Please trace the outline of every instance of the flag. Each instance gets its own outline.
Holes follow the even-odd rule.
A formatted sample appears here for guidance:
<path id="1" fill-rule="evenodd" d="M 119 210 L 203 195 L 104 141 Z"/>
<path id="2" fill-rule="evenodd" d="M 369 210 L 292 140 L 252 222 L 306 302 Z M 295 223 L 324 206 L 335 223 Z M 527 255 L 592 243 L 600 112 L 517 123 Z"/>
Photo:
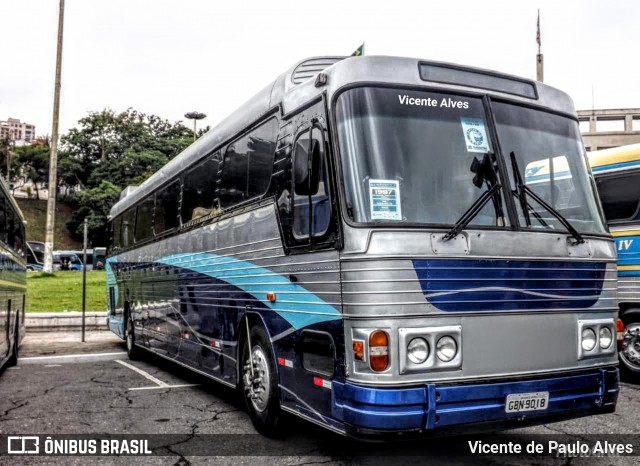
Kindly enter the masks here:
<path id="1" fill-rule="evenodd" d="M 538 9 L 537 28 L 536 41 L 538 45 L 539 49 L 541 45 L 540 24 L 540 14 Z"/>
<path id="2" fill-rule="evenodd" d="M 364 43 L 363 43 L 350 55 L 353 56 L 360 56 L 364 55 Z"/>

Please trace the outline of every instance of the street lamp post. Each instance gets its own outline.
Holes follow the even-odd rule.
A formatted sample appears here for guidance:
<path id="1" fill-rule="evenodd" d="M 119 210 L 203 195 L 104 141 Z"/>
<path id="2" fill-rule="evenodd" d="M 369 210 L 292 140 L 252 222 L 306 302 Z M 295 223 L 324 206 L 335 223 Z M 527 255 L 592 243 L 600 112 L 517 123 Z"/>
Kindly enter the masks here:
<path id="1" fill-rule="evenodd" d="M 185 118 L 194 120 L 193 121 L 193 131 L 194 143 L 196 139 L 196 125 L 197 121 L 206 118 L 206 114 L 195 111 L 193 111 L 185 114 Z"/>

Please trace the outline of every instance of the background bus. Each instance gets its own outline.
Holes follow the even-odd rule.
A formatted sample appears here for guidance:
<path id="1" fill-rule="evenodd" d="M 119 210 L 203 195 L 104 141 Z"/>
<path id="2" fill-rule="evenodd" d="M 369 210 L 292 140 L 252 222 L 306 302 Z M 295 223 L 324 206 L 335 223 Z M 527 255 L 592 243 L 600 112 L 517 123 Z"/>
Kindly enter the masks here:
<path id="1" fill-rule="evenodd" d="M 0 180 L 0 367 L 17 364 L 20 343 L 25 333 L 26 274 L 25 247 L 25 234 L 24 219 L 20 210 L 12 196 L 2 180 Z"/>
<path id="2" fill-rule="evenodd" d="M 525 79 L 454 65 L 397 57 L 321 57 L 296 64 L 138 187 L 129 190 L 111 210 L 112 235 L 107 264 L 108 326 L 125 340 L 132 359 L 147 350 L 240 390 L 257 431 L 276 434 L 285 411 L 339 433 L 360 436 L 390 435 L 481 426 L 519 426 L 614 411 L 619 390 L 615 334 L 617 272 L 614 244 L 602 216 L 571 99 L 561 91 Z M 526 183 L 546 163 L 548 183 Z"/>
<path id="3" fill-rule="evenodd" d="M 625 326 L 624 341 L 623 347 L 619 353 L 623 375 L 628 379 L 640 383 L 640 143 L 614 148 L 591 152 L 589 158 L 606 218 L 615 241 L 618 258 L 618 296 L 620 308 L 620 317 Z"/>

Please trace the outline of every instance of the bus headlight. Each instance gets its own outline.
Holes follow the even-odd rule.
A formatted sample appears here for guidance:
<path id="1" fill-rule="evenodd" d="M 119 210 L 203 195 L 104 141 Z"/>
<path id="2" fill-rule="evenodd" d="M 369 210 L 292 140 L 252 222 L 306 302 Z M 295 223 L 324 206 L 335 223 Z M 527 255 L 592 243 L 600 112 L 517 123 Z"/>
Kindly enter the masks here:
<path id="1" fill-rule="evenodd" d="M 578 348 L 578 359 L 601 357 L 615 357 L 616 345 L 613 344 L 615 335 L 615 320 L 611 318 L 599 319 L 578 320 L 577 324 Z"/>
<path id="2" fill-rule="evenodd" d="M 599 344 L 602 349 L 606 349 L 609 348 L 613 341 L 612 334 L 611 330 L 607 327 L 601 327 L 599 333 Z"/>
<path id="3" fill-rule="evenodd" d="M 429 346 L 426 340 L 422 338 L 415 338 L 410 341 L 407 347 L 407 356 L 410 361 L 415 364 L 421 364 L 426 360 L 429 355 Z"/>
<path id="4" fill-rule="evenodd" d="M 587 352 L 593 350 L 596 344 L 596 335 L 593 329 L 587 327 L 582 330 L 582 334 L 581 345 L 583 350 Z"/>
<path id="5" fill-rule="evenodd" d="M 444 362 L 448 362 L 452 360 L 456 355 L 457 351 L 457 343 L 452 337 L 448 336 L 444 336 L 439 339 L 436 346 L 436 354 L 439 359 Z"/>

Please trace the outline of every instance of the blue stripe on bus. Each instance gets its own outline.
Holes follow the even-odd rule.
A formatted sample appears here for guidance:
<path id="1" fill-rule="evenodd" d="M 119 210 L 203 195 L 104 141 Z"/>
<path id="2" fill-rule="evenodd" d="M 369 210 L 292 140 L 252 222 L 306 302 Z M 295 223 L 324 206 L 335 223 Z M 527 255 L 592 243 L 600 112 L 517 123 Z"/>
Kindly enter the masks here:
<path id="1" fill-rule="evenodd" d="M 412 260 L 425 298 L 438 309 L 448 312 L 473 311 L 501 311 L 562 308 L 583 309 L 593 306 L 597 301 L 601 293 L 607 264 L 596 262 L 532 261 L 504 260 L 427 259 L 429 260 Z"/>
<path id="2" fill-rule="evenodd" d="M 599 172 L 612 170 L 626 168 L 636 167 L 636 166 L 640 167 L 640 161 L 631 161 L 627 162 L 623 162 L 606 165 L 594 167 L 592 167 L 592 172 L 596 173 Z"/>
<path id="3" fill-rule="evenodd" d="M 260 267 L 250 262 L 241 261 L 231 257 L 207 253 L 190 253 L 167 256 L 159 259 L 155 262 L 185 269 L 223 281 L 251 295 L 290 323 L 296 330 L 320 322 L 341 319 L 342 315 L 337 309 L 299 285 L 291 282 L 288 278 L 265 268 Z M 276 292 L 276 302 L 271 302 L 266 299 L 266 292 Z M 297 301 L 293 303 L 287 301 Z"/>

